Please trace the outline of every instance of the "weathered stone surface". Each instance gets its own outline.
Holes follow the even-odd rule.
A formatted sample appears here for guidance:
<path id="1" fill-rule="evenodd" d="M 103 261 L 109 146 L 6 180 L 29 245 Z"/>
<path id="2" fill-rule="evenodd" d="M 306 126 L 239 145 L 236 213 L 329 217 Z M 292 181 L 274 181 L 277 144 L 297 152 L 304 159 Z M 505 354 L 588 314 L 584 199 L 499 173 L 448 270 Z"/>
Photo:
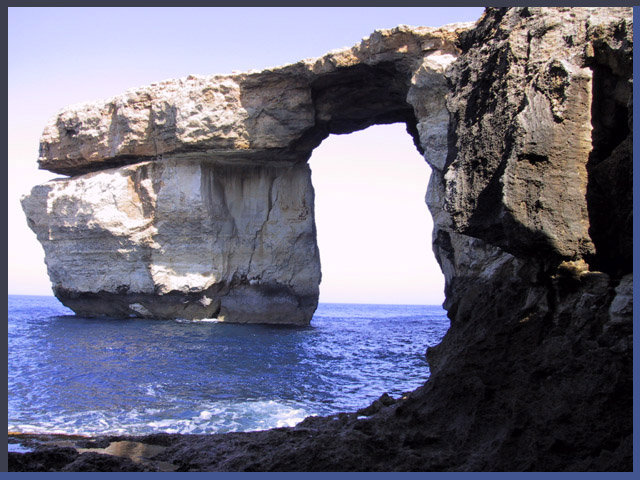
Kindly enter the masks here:
<path id="1" fill-rule="evenodd" d="M 94 315 L 203 318 L 212 316 L 225 321 L 308 324 L 317 305 L 320 272 L 313 213 L 313 192 L 306 163 L 312 151 L 329 133 L 346 133 L 378 123 L 404 122 L 428 161 L 442 166 L 446 157 L 447 122 L 445 69 L 456 57 L 455 39 L 470 25 L 460 24 L 437 28 L 404 26 L 376 32 L 355 47 L 332 51 L 323 57 L 264 71 L 225 76 L 195 77 L 169 81 L 133 90 L 109 100 L 69 107 L 52 120 L 42 133 L 40 168 L 77 176 L 36 187 L 22 202 L 30 224 L 45 248 L 49 273 L 57 298 L 80 315 Z"/>
<path id="2" fill-rule="evenodd" d="M 614 30 L 624 9 L 539 9 L 530 8 L 501 13 L 504 17 L 496 31 L 479 28 L 464 36 L 462 43 L 467 52 L 450 71 L 452 90 L 448 103 L 452 118 L 450 159 L 445 178 L 446 197 L 444 205 L 459 232 L 483 238 L 514 253 L 537 254 L 540 250 L 565 257 L 580 257 L 594 253 L 594 245 L 590 237 L 586 198 L 589 179 L 587 165 L 592 147 L 592 98 L 600 93 L 593 88 L 591 62 L 587 55 L 587 46 L 591 45 L 588 31 Z M 631 37 L 617 45 L 630 56 Z M 629 101 L 630 89 L 620 92 L 624 104 Z"/>
<path id="3" fill-rule="evenodd" d="M 45 250 L 49 273 L 55 294 L 66 305 L 80 315 L 136 316 L 162 318 L 217 318 L 222 321 L 307 324 L 317 305 L 320 271 L 313 213 L 313 190 L 310 183 L 310 169 L 306 163 L 289 166 L 219 165 L 191 160 L 165 160 L 100 171 L 69 179 L 59 179 L 37 187 L 22 201 L 30 222 Z"/>
<path id="4" fill-rule="evenodd" d="M 56 471 L 73 472 L 146 472 L 158 470 L 141 465 L 126 458 L 100 454 L 91 452 L 80 454 L 73 447 L 51 447 L 24 454 L 9 452 L 8 461 L 9 471 L 16 472 L 52 472 Z"/>
<path id="5" fill-rule="evenodd" d="M 227 75 L 196 76 L 166 81 L 135 89 L 105 101 L 80 104 L 63 110 L 46 126 L 41 140 L 39 166 L 53 172 L 71 175 L 140 161 L 193 156 L 215 160 L 269 162 L 306 160 L 316 146 L 331 133 L 345 133 L 365 128 L 373 124 L 407 121 L 414 130 L 416 121 L 410 103 L 419 101 L 419 117 L 427 119 L 436 116 L 446 123 L 443 94 L 445 89 L 443 70 L 455 57 L 457 35 L 472 24 L 455 24 L 439 28 L 401 26 L 394 29 L 377 31 L 354 47 L 335 50 L 318 59 L 307 59 L 294 64 L 262 71 Z M 407 104 L 407 93 L 410 88 L 413 92 Z M 429 105 L 431 97 L 436 105 Z"/>
<path id="6" fill-rule="evenodd" d="M 442 438 L 450 454 L 446 463 L 467 470 L 631 470 L 632 357 L 631 244 L 631 146 L 632 18 L 631 9 L 521 8 L 517 9 L 489 9 L 475 28 L 461 37 L 461 54 L 448 71 L 451 91 L 446 103 L 451 112 L 448 159 L 444 169 L 434 170 L 426 200 L 434 217 L 434 250 L 446 277 L 446 302 L 452 326 L 442 343 L 426 352 L 432 375 L 421 393 L 413 393 L 402 411 L 421 418 L 431 436 Z"/>
<path id="7" fill-rule="evenodd" d="M 307 131 L 295 146 L 280 144 L 281 151 L 304 153 L 330 131 L 342 133 L 385 121 L 403 120 L 433 169 L 426 200 L 434 218 L 433 248 L 445 276 L 446 302 L 451 327 L 441 344 L 427 351 L 432 376 L 424 386 L 400 399 L 381 400 L 359 413 L 307 419 L 294 428 L 224 435 L 163 437 L 162 444 L 168 447 L 157 460 L 173 463 L 179 470 L 320 470 L 381 470 L 630 471 L 632 467 L 633 372 L 632 365 L 632 100 L 632 10 L 628 8 L 532 8 L 488 9 L 477 25 L 441 51 L 422 48 L 440 40 L 421 37 L 404 28 L 376 34 L 362 44 L 369 53 L 348 49 L 290 67 L 319 75 L 311 96 L 317 126 Z M 93 159 L 70 155 L 50 158 L 64 168 L 94 168 Z M 25 203 L 41 201 L 26 211 L 47 210 L 39 186 Z M 126 163 L 130 159 L 116 155 L 105 160 Z M 166 159 L 147 163 L 159 168 Z M 36 225 L 43 236 L 49 227 Z M 184 162 L 176 152 L 172 162 Z"/>

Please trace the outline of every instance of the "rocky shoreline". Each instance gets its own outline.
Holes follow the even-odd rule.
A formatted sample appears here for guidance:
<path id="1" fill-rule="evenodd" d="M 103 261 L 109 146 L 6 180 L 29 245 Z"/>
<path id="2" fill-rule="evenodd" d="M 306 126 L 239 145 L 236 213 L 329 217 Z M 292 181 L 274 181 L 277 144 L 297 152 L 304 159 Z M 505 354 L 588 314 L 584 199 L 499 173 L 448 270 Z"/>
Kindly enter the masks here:
<path id="1" fill-rule="evenodd" d="M 258 457 L 279 457 L 275 453 L 301 456 L 300 448 L 311 451 L 318 442 L 329 443 L 332 436 L 344 431 L 345 427 L 361 430 L 368 430 L 364 423 L 370 417 L 403 402 L 406 397 L 396 399 L 384 394 L 369 406 L 354 413 L 343 413 L 322 417 L 309 417 L 294 427 L 277 428 L 268 431 L 203 435 L 193 435 L 160 433 L 140 436 L 116 435 L 92 436 L 53 434 L 34 434 L 9 432 L 9 445 L 19 445 L 23 452 L 13 451 L 8 452 L 9 471 L 23 472 L 30 471 L 46 472 L 61 471 L 72 472 L 91 471 L 169 472 L 180 471 L 284 471 L 290 470 L 319 471 L 330 469 L 325 461 L 318 463 L 317 454 L 309 455 L 304 466 L 298 465 L 296 460 L 284 461 L 278 460 L 271 464 L 264 464 Z M 360 460 L 353 458 L 351 468 L 345 463 L 344 468 L 352 469 Z M 372 463 L 372 471 L 377 470 Z"/>

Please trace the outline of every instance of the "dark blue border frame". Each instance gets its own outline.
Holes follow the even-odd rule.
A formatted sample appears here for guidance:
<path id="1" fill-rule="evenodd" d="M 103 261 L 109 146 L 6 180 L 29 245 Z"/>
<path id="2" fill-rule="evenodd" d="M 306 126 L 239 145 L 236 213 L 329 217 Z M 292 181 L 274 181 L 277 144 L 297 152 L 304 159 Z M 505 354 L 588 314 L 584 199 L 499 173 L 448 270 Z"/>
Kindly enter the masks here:
<path id="1" fill-rule="evenodd" d="M 207 2 L 199 1 L 189 1 L 180 6 L 281 6 L 285 7 L 304 6 L 364 7 L 389 6 L 397 7 L 424 6 L 520 6 L 533 5 L 532 1 L 512 1 L 507 4 L 489 1 L 485 3 L 471 0 L 452 2 L 438 2 L 428 5 L 419 0 L 401 0 L 394 2 L 387 0 L 352 0 L 344 2 L 330 0 L 322 2 L 317 0 L 307 2 L 288 0 L 240 0 L 236 1 L 222 0 L 215 0 Z M 150 4 L 146 1 L 132 3 L 120 1 L 105 3 L 92 0 L 82 2 L 78 1 L 68 0 L 57 5 L 45 0 L 20 1 L 9 1 L 7 7 L 68 6 L 174 6 L 175 2 L 165 0 Z M 634 445 L 633 472 L 640 471 L 638 436 L 640 429 L 639 402 L 634 400 L 633 426 L 634 432 L 633 437 Z M 640 358 L 637 353 L 639 342 L 634 334 L 633 366 L 634 370 L 633 399 L 640 398 L 640 388 L 637 377 L 640 367 Z M 559 2 L 536 2 L 535 6 L 604 6 L 602 1 L 572 1 Z M 639 172 L 640 145 L 634 141 L 633 152 L 633 192 L 637 191 Z M 616 1 L 615 6 L 633 6 L 634 23 L 640 22 L 640 1 Z M 636 214 L 640 201 L 640 195 L 633 194 L 634 215 L 633 220 L 633 232 L 635 238 L 640 232 L 640 223 Z M 640 287 L 634 282 L 634 312 L 633 316 L 634 332 L 638 331 L 640 315 L 636 299 Z M 633 274 L 640 270 L 640 256 L 636 245 L 634 242 Z M 609 471 L 608 473 L 568 473 L 574 476 L 580 475 L 580 478 L 596 476 L 600 477 L 612 475 Z M 445 475 L 459 476 L 464 474 L 458 473 L 449 474 L 439 473 L 401 474 L 402 475 L 422 476 Z M 260 475 L 280 478 L 284 475 L 290 477 L 301 473 L 286 474 L 280 473 L 261 473 Z M 7 456 L 0 457 L 0 472 L 7 472 Z M 378 478 L 399 475 L 394 473 L 367 473 L 367 477 L 372 475 Z M 634 55 L 633 66 L 634 78 L 640 69 L 640 62 Z M 640 87 L 634 82 L 633 93 L 634 99 L 640 95 Z M 475 473 L 478 475 L 493 478 L 497 475 L 512 475 L 514 474 Z M 634 100 L 633 109 L 633 117 L 638 119 L 639 109 Z M 317 473 L 306 473 L 305 476 L 324 477 L 329 474 Z M 635 141 L 639 128 L 634 121 L 633 134 Z M 66 473 L 54 474 L 54 476 L 68 478 Z M 209 475 L 221 476 L 238 475 L 218 473 Z M 562 475 L 559 473 L 544 473 L 544 475 Z M 521 473 L 517 475 L 543 475 L 535 474 Z M 355 475 L 343 473 L 329 475 Z M 624 473 L 620 475 L 629 476 L 633 473 Z"/>

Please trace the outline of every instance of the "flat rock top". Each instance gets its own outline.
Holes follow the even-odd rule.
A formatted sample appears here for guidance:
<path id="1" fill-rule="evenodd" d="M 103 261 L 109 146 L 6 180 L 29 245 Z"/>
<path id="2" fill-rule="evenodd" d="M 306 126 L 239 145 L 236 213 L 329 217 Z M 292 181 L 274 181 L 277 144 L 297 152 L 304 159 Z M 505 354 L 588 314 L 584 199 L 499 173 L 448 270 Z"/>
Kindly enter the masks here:
<path id="1" fill-rule="evenodd" d="M 435 53 L 456 54 L 455 44 L 460 33 L 472 27 L 474 23 L 458 23 L 435 28 L 400 26 L 392 29 L 376 31 L 356 46 L 331 51 L 319 58 L 302 60 L 294 64 L 262 70 L 226 75 L 190 76 L 132 89 L 110 99 L 69 106 L 53 117 L 45 128 L 40 143 L 39 167 L 56 173 L 74 175 L 144 160 L 158 159 L 165 155 L 194 155 L 254 160 L 267 151 L 271 157 L 280 150 L 293 148 L 316 124 L 316 112 L 312 92 L 323 78 L 333 78 L 341 72 L 363 65 L 370 66 L 385 64 L 405 74 L 408 83 L 424 57 Z"/>

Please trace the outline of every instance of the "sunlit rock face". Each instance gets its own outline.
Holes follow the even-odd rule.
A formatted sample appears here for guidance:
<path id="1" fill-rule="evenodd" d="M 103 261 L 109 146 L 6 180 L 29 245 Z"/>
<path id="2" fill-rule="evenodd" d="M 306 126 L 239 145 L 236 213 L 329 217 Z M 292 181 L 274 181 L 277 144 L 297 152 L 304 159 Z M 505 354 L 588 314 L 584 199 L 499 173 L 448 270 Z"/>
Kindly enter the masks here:
<path id="1" fill-rule="evenodd" d="M 101 169 L 145 161 L 162 161 L 167 158 L 197 158 L 208 161 L 264 163 L 305 161 L 313 148 L 331 133 L 349 133 L 376 124 L 406 121 L 416 141 L 424 143 L 420 148 L 435 149 L 442 155 L 447 140 L 428 141 L 432 137 L 446 133 L 447 114 L 443 104 L 446 87 L 443 71 L 455 58 L 457 50 L 455 46 L 459 33 L 469 28 L 472 24 L 455 24 L 439 28 L 402 26 L 391 30 L 377 31 L 354 47 L 335 50 L 318 59 L 307 59 L 294 64 L 262 71 L 227 75 L 195 76 L 161 82 L 132 90 L 111 99 L 68 107 L 50 120 L 42 135 L 39 162 L 40 168 L 67 175 L 77 175 Z"/>
<path id="2" fill-rule="evenodd" d="M 39 167 L 72 177 L 38 186 L 22 201 L 29 223 L 43 245 L 55 295 L 66 305 L 80 315 L 138 316 L 160 318 L 214 318 L 234 322 L 308 324 L 317 305 L 321 276 L 314 221 L 314 194 L 307 162 L 314 148 L 331 133 L 346 134 L 376 124 L 404 122 L 417 147 L 433 165 L 444 166 L 447 152 L 446 68 L 456 57 L 458 35 L 472 25 L 460 24 L 438 28 L 404 26 L 376 32 L 354 47 L 332 51 L 323 57 L 269 70 L 231 75 L 193 76 L 134 89 L 112 99 L 69 107 L 53 118 L 42 133 Z"/>
<path id="3" fill-rule="evenodd" d="M 24 209 L 34 213 L 28 218 L 45 250 L 49 273 L 56 296 L 79 315 L 138 316 L 160 318 L 215 318 L 231 322 L 300 323 L 307 322 L 317 305 L 320 273 L 313 218 L 313 190 L 310 184 L 310 168 L 304 163 L 291 166 L 221 165 L 191 160 L 145 162 L 126 167 L 105 170 L 68 179 L 55 180 L 34 188 L 30 196 L 23 201 Z"/>

